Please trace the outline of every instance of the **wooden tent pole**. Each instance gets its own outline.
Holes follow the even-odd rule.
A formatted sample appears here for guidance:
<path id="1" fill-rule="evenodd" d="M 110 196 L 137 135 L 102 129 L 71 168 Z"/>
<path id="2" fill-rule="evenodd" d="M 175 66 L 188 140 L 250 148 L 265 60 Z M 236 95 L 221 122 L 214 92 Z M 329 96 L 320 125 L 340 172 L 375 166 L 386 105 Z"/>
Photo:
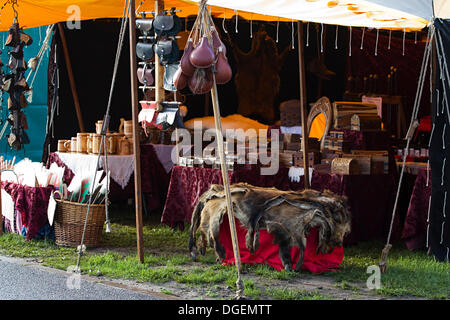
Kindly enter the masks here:
<path id="1" fill-rule="evenodd" d="M 242 266 L 239 247 L 233 208 L 231 200 L 231 195 L 229 178 L 223 141 L 223 136 L 221 118 L 215 74 L 213 72 L 213 86 L 211 90 L 211 96 L 214 115 L 216 134 L 216 138 L 220 160 L 223 182 L 227 204 L 227 214 L 230 227 L 231 238 L 232 240 L 234 257 L 237 270 L 237 282 L 236 280 L 237 293 L 236 298 L 241 299 L 244 293 L 244 286 L 241 277 L 241 272 Z M 209 21 L 205 14 L 203 17 L 208 30 L 210 29 Z M 198 5 L 202 6 L 206 5 L 206 0 L 202 0 L 202 2 Z M 211 44 L 212 42 L 211 35 L 208 32 L 208 39 Z"/>
<path id="2" fill-rule="evenodd" d="M 129 34 L 130 44 L 130 63 L 131 85 L 131 98 L 133 129 L 133 141 L 134 161 L 135 171 L 134 169 L 135 191 L 136 224 L 137 242 L 137 250 L 139 261 L 144 264 L 143 237 L 142 208 L 141 172 L 140 157 L 140 143 L 138 131 L 138 109 L 137 72 L 136 49 L 136 37 L 135 14 L 135 0 L 130 0 Z"/>
<path id="3" fill-rule="evenodd" d="M 79 126 L 81 132 L 85 132 L 84 122 L 83 122 L 81 110 L 78 96 L 74 77 L 72 68 L 66 39 L 63 27 L 62 28 L 62 23 L 58 23 L 58 27 L 60 35 L 64 53 L 65 61 L 72 93 L 76 112 Z"/>
<path id="4" fill-rule="evenodd" d="M 303 30 L 303 23 L 299 20 L 297 26 L 298 40 L 298 47 L 299 67 L 300 89 L 300 98 L 301 118 L 302 134 L 302 138 L 301 142 L 303 155 L 304 175 L 304 183 L 305 189 L 310 189 L 309 174 L 308 147 L 308 139 L 307 116 L 307 102 L 306 89 L 305 72 L 304 63 Z"/>

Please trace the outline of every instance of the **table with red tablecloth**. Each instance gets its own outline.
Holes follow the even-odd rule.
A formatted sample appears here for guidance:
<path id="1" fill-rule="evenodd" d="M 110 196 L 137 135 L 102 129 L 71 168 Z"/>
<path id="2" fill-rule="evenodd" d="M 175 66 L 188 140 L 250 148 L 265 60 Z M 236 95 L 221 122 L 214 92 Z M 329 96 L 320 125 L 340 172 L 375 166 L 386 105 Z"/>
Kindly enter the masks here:
<path id="1" fill-rule="evenodd" d="M 26 240 L 32 240 L 48 222 L 47 210 L 50 197 L 54 187 L 33 187 L 16 184 L 17 183 L 3 181 L 1 183 L 2 187 L 12 198 L 15 208 L 16 221 L 10 221 L 3 216 L 3 221 L 8 232 L 13 232 L 14 231 L 19 234 L 22 234 L 22 227 L 26 227 Z"/>
<path id="2" fill-rule="evenodd" d="M 146 200 L 146 207 L 148 211 L 161 209 L 164 203 L 167 190 L 169 183 L 169 174 L 166 170 L 167 165 L 163 165 L 159 159 L 155 150 L 158 146 L 150 144 L 140 145 L 141 175 L 141 186 L 144 197 L 143 199 Z M 111 178 L 110 189 L 110 200 L 124 200 L 130 198 L 134 198 L 134 172 L 130 178 L 127 185 L 123 188 Z M 75 174 L 68 168 L 60 158 L 57 153 L 51 153 L 47 161 L 47 168 L 53 163 L 65 167 L 64 178 L 64 183 L 69 184 Z"/>
<path id="3" fill-rule="evenodd" d="M 428 212 L 431 195 L 431 179 L 430 170 L 426 168 L 423 168 L 418 170 L 408 208 L 403 228 L 402 238 L 410 250 L 413 250 L 425 248 L 426 244 L 427 224 Z"/>
<path id="4" fill-rule="evenodd" d="M 347 196 L 352 216 L 352 231 L 345 239 L 345 244 L 353 244 L 359 241 L 364 241 L 376 239 L 386 239 L 389 229 L 396 190 L 396 181 L 392 175 L 339 175 L 313 171 L 311 188 L 320 191 L 327 189 L 337 194 Z M 186 167 L 180 166 L 173 166 L 166 202 L 161 221 L 172 227 L 181 226 L 186 222 L 190 223 L 192 212 L 201 194 L 207 190 L 211 184 L 222 184 L 222 178 L 221 171 L 217 169 Z M 228 172 L 230 183 L 246 182 L 252 185 L 263 187 L 274 187 L 281 190 L 302 190 L 304 185 L 302 176 L 299 182 L 291 181 L 288 175 L 289 168 L 280 168 L 276 175 L 261 175 L 259 166 L 253 166 L 248 169 L 240 169 Z M 393 227 L 393 240 L 400 239 L 401 229 L 397 215 Z"/>

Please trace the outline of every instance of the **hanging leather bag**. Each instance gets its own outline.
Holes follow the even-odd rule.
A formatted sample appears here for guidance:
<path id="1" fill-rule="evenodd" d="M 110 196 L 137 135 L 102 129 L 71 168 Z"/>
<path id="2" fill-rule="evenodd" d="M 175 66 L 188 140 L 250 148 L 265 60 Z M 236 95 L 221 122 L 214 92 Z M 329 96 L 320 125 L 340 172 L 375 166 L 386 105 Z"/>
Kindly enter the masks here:
<path id="1" fill-rule="evenodd" d="M 153 50 L 154 45 L 151 43 L 142 42 L 138 42 L 136 45 L 136 53 L 139 58 L 140 59 L 146 61 L 151 60 L 154 56 L 154 48 Z"/>
<path id="2" fill-rule="evenodd" d="M 156 43 L 155 48 L 156 55 L 157 53 L 160 58 L 162 64 L 169 64 L 173 63 L 177 61 L 179 56 L 179 49 L 176 41 L 174 40 L 160 40 Z"/>

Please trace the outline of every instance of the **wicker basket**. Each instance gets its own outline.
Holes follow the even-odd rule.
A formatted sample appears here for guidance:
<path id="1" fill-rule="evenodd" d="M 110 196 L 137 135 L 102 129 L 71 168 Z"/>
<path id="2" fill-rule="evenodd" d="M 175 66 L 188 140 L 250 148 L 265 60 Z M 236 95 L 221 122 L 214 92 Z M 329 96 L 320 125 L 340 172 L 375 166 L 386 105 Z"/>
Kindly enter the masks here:
<path id="1" fill-rule="evenodd" d="M 57 204 L 55 214 L 55 236 L 57 245 L 70 246 L 77 246 L 81 244 L 81 240 L 84 228 L 86 214 L 88 206 L 87 204 L 78 203 L 61 200 L 56 200 Z M 90 210 L 85 233 L 84 244 L 88 247 L 94 247 L 99 246 L 102 234 L 106 214 L 105 209 L 105 205 L 92 204 Z"/>

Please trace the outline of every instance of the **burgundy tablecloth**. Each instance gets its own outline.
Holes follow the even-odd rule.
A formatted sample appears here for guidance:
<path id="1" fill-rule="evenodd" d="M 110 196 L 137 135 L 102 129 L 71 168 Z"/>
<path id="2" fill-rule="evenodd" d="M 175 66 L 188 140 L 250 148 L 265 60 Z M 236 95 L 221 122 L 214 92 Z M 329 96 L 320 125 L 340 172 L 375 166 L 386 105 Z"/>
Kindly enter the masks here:
<path id="1" fill-rule="evenodd" d="M 320 191 L 327 189 L 341 195 L 346 195 L 349 199 L 349 203 L 352 215 L 352 232 L 345 239 L 346 244 L 379 238 L 385 239 L 388 232 L 391 219 L 393 205 L 395 198 L 396 185 L 394 177 L 387 175 L 375 175 L 371 176 L 365 175 L 343 176 L 313 171 L 311 187 Z M 174 227 L 181 223 L 190 222 L 192 212 L 201 194 L 207 190 L 211 184 L 222 184 L 221 170 L 174 166 L 172 173 L 166 202 L 161 221 L 169 226 Z M 281 168 L 276 175 L 268 176 L 261 176 L 259 168 L 255 166 L 250 169 L 240 169 L 229 173 L 230 183 L 245 182 L 256 186 L 269 187 L 275 187 L 281 190 L 303 190 L 303 176 L 299 183 L 290 181 L 288 174 L 288 168 Z M 393 240 L 399 239 L 401 233 L 398 215 L 394 222 L 393 233 Z"/>
<path id="2" fill-rule="evenodd" d="M 431 195 L 431 176 L 429 170 L 427 175 L 427 169 L 419 169 L 419 170 L 412 192 L 407 213 L 404 224 L 402 238 L 410 250 L 415 250 L 425 248 L 426 244 L 427 222 L 429 202 Z"/>
<path id="3" fill-rule="evenodd" d="M 386 141 L 389 141 L 389 135 L 387 131 L 378 132 L 349 130 L 343 130 L 344 134 L 344 140 L 349 141 L 350 149 L 355 150 L 364 150 L 379 149 L 387 145 Z"/>
<path id="4" fill-rule="evenodd" d="M 24 186 L 11 182 L 2 182 L 2 188 L 12 197 L 15 207 L 16 214 L 20 214 L 22 225 L 27 227 L 26 240 L 31 240 L 48 221 L 47 210 L 50 197 L 53 187 L 34 187 Z M 20 226 L 16 222 L 15 227 L 17 233 L 21 234 Z"/>
<path id="5" fill-rule="evenodd" d="M 169 175 L 166 171 L 156 155 L 154 147 L 150 144 L 141 145 L 141 179 L 142 191 L 144 194 L 144 198 L 146 201 L 148 211 L 162 209 L 169 184 Z M 123 189 L 115 181 L 111 180 L 110 189 L 110 201 L 122 200 L 130 198 L 134 198 L 134 174 L 132 174 L 126 187 Z M 47 163 L 47 168 L 54 162 L 59 166 L 65 166 L 66 168 L 64 174 L 64 182 L 69 184 L 75 174 L 63 163 L 56 153 L 50 153 Z"/>

